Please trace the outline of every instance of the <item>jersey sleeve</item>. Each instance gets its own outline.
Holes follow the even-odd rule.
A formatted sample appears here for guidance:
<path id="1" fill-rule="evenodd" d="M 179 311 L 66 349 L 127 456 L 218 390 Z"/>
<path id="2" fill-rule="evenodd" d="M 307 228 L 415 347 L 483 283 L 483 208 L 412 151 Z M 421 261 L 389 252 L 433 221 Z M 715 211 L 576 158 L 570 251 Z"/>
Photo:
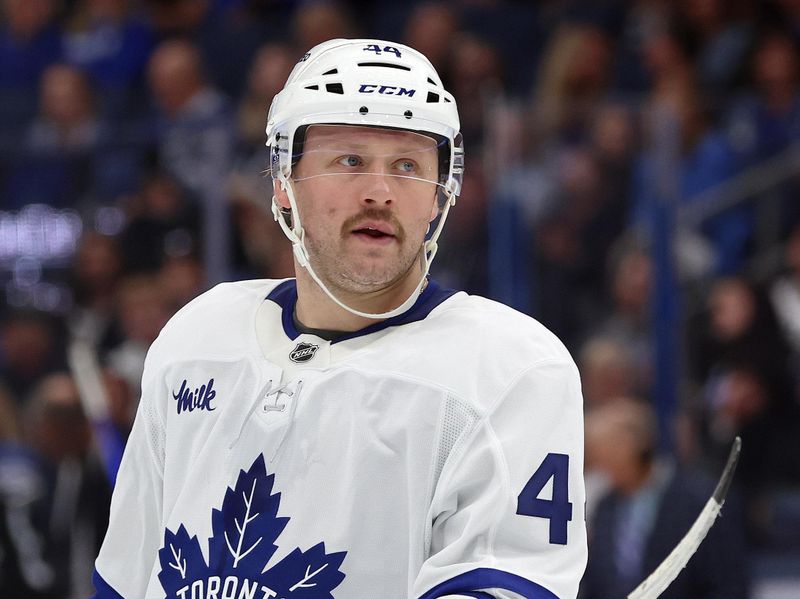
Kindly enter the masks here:
<path id="1" fill-rule="evenodd" d="M 156 401 L 159 385 L 154 372 L 153 359 L 154 351 L 151 347 L 145 366 L 142 382 L 142 395 L 132 430 L 125 448 L 112 497 L 109 526 L 95 565 L 93 580 L 96 590 L 95 599 L 113 599 L 144 596 L 161 543 L 164 457 L 164 415 Z"/>
<path id="2" fill-rule="evenodd" d="M 583 413 L 579 377 L 573 361 L 559 358 L 538 363 L 513 380 L 505 391 L 445 465 L 434 492 L 430 515 L 430 546 L 414 586 L 414 596 L 420 599 L 463 596 L 493 598 L 562 599 L 575 598 L 586 563 L 587 555 L 584 514 L 583 453 Z"/>

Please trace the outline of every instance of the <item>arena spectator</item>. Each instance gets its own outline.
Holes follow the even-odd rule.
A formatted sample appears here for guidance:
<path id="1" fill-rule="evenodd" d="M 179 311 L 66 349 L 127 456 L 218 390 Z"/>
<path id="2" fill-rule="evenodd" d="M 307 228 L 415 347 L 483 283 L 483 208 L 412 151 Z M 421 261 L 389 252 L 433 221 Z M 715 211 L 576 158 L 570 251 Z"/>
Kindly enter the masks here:
<path id="1" fill-rule="evenodd" d="M 0 381 L 0 442 L 13 441 L 18 441 L 20 437 L 20 431 L 19 412 L 16 403 L 12 398 L 5 386 Z"/>
<path id="2" fill-rule="evenodd" d="M 597 336 L 585 341 L 578 355 L 578 364 L 581 375 L 583 393 L 587 414 L 596 406 L 601 406 L 622 397 L 635 396 L 639 390 L 641 376 L 636 372 L 635 363 L 627 346 L 611 338 Z"/>
<path id="3" fill-rule="evenodd" d="M 249 148 L 261 150 L 261 169 L 266 165 L 264 123 L 264 107 L 270 104 L 273 98 L 281 89 L 298 58 L 295 51 L 286 43 L 268 43 L 259 48 L 250 66 L 247 78 L 247 84 L 239 102 L 237 114 L 238 138 Z"/>
<path id="4" fill-rule="evenodd" d="M 660 88 L 671 85 L 673 81 L 687 81 L 694 76 L 694 67 L 688 42 L 675 25 L 674 19 L 671 15 L 666 17 L 642 42 L 641 50 L 642 54 L 641 58 L 650 82 L 649 88 L 653 92 L 658 92 Z"/>
<path id="5" fill-rule="evenodd" d="M 794 356 L 795 372 L 796 365 L 800 363 L 800 224 L 793 231 L 786 245 L 784 263 L 787 270 L 771 284 L 770 295 L 773 308 L 783 331 L 791 345 Z M 796 383 L 799 377 L 795 376 Z"/>
<path id="6" fill-rule="evenodd" d="M 630 203 L 630 186 L 632 162 L 640 149 L 638 145 L 638 132 L 635 127 L 633 111 L 629 106 L 621 102 L 602 103 L 597 109 L 594 116 L 589 144 L 598 168 L 603 178 L 602 184 L 605 190 L 608 201 L 603 211 L 610 228 L 609 235 L 615 239 L 619 237 L 626 226 Z M 606 258 L 607 249 L 602 255 Z"/>
<path id="7" fill-rule="evenodd" d="M 654 411 L 644 402 L 620 397 L 591 411 L 586 418 L 586 467 L 601 472 L 610 483 L 610 492 L 599 501 L 588 527 L 589 557 L 579 596 L 583 599 L 624 597 L 661 563 L 689 529 L 714 490 L 714 481 L 657 456 L 657 429 Z M 725 517 L 717 521 L 686 567 L 660 596 L 664 598 L 731 599 L 748 597 L 748 571 L 746 563 L 746 546 L 741 524 L 741 510 L 734 495 L 725 502 Z"/>
<path id="8" fill-rule="evenodd" d="M 676 76 L 670 75 L 656 82 L 648 104 L 644 112 L 646 130 L 650 135 L 649 144 L 634 167 L 632 199 L 632 221 L 639 226 L 648 227 L 659 202 L 674 200 L 679 206 L 696 203 L 700 194 L 728 180 L 735 172 L 736 161 L 732 148 L 724 135 L 712 126 L 701 93 L 692 77 L 682 73 Z M 711 214 L 700 230 L 714 250 L 714 272 L 719 275 L 734 272 L 741 266 L 752 236 L 752 220 L 750 206 L 744 205 L 728 209 L 718 214 Z M 653 137 L 657 130 L 676 130 L 675 147 L 671 149 L 678 172 L 673 176 L 675 180 L 675 198 L 661 198 L 658 194 L 663 192 L 663 185 L 653 183 L 659 181 L 659 169 L 664 166 L 654 148 L 663 146 L 667 141 Z M 661 118 L 673 121 L 665 128 Z"/>
<path id="9" fill-rule="evenodd" d="M 763 168 L 773 163 L 789 152 L 797 151 L 800 138 L 800 60 L 797 43 L 789 34 L 779 30 L 764 35 L 758 43 L 752 62 L 751 71 L 752 84 L 731 104 L 728 120 L 728 131 L 742 168 L 757 166 Z M 774 240 L 788 235 L 792 223 L 798 222 L 800 211 L 796 197 L 800 186 L 796 177 L 790 175 L 776 187 L 763 190 L 761 201 L 772 202 L 776 207 L 772 209 L 779 224 Z"/>
<path id="10" fill-rule="evenodd" d="M 582 249 L 574 221 L 571 220 L 566 206 L 554 210 L 539 220 L 533 231 L 532 256 L 529 265 L 535 285 L 532 292 L 534 309 L 537 318 L 560 337 L 568 348 L 574 348 L 579 341 L 581 326 L 580 310 L 576 302 L 563 302 L 564 294 L 578 285 L 582 268 Z"/>
<path id="11" fill-rule="evenodd" d="M 610 196 L 614 184 L 606 181 L 606 174 L 600 170 L 598 161 L 590 146 L 581 144 L 564 147 L 551 158 L 554 169 L 555 197 L 549 214 L 534 226 L 534 250 L 537 285 L 534 291 L 538 317 L 559 332 L 570 347 L 577 347 L 584 335 L 581 331 L 590 323 L 597 323 L 604 315 L 605 274 L 609 251 L 623 228 L 619 212 L 613 205 L 619 200 Z M 567 305 L 562 298 L 566 288 L 571 289 L 572 301 Z"/>
<path id="12" fill-rule="evenodd" d="M 677 17 L 686 29 L 692 45 L 695 49 L 694 62 L 702 85 L 708 92 L 720 95 L 730 90 L 741 76 L 744 69 L 745 60 L 752 44 L 754 32 L 752 22 L 754 8 L 748 3 L 733 3 L 722 0 L 705 0 L 701 1 L 681 0 L 675 8 Z"/>
<path id="13" fill-rule="evenodd" d="M 7 134 L 18 133 L 20 125 L 24 126 L 33 115 L 36 105 L 35 96 L 40 77 L 46 67 L 62 59 L 63 53 L 61 33 L 54 21 L 55 11 L 55 0 L 3 0 L 0 27 L 0 90 L 3 100 L 0 104 L 0 129 Z M 6 141 L 14 140 L 11 136 Z"/>
<path id="14" fill-rule="evenodd" d="M 797 142 L 800 135 L 800 61 L 796 44 L 788 35 L 777 32 L 765 36 L 759 42 L 752 60 L 751 75 L 753 85 L 732 107 L 728 125 L 732 142 L 743 163 L 749 165 L 771 157 Z"/>
<path id="15" fill-rule="evenodd" d="M 43 544 L 36 529 L 36 519 L 38 507 L 45 499 L 47 492 L 43 465 L 31 449 L 23 443 L 21 431 L 21 416 L 17 404 L 4 389 L 0 389 L 0 594 L 4 597 L 29 597 L 33 599 L 51 598 L 55 576 L 54 568 L 45 560 Z"/>
<path id="16" fill-rule="evenodd" d="M 167 321 L 172 315 L 171 308 L 167 296 L 157 283 L 156 275 L 129 275 L 121 281 L 117 290 L 117 318 L 122 336 L 120 343 L 110 349 L 107 355 L 108 367 L 127 382 L 133 397 L 139 397 L 142 372 L 147 351 Z"/>
<path id="17" fill-rule="evenodd" d="M 451 212 L 442 235 L 443 240 L 432 268 L 432 277 L 448 286 L 468 285 L 475 293 L 487 293 L 489 288 L 487 263 L 489 250 L 488 212 L 489 194 L 484 168 L 475 164 L 475 168 L 465 173 L 463 190 L 459 198 L 459 209 Z"/>
<path id="18" fill-rule="evenodd" d="M 212 3 L 211 0 L 144 0 L 143 5 L 147 15 L 147 20 L 153 27 L 158 39 L 163 40 L 173 37 L 193 37 L 201 27 L 207 18 Z"/>
<path id="19" fill-rule="evenodd" d="M 459 116 L 465 144 L 479 151 L 482 146 L 485 124 L 484 120 L 490 100 L 504 91 L 504 78 L 501 58 L 494 47 L 475 35 L 462 33 L 454 41 L 448 71 L 451 77 L 450 90 L 459 100 Z"/>
<path id="20" fill-rule="evenodd" d="M 762 373 L 747 362 L 729 363 L 716 370 L 705 385 L 705 423 L 702 460 L 716 468 L 721 467 L 730 444 L 737 435 L 741 436 L 743 446 L 748 448 L 740 458 L 736 482 L 745 500 L 748 539 L 754 547 L 768 547 L 774 537 L 783 536 L 774 532 L 775 524 L 770 524 L 769 511 L 776 493 L 788 488 L 797 490 L 800 477 L 800 442 L 797 435 L 800 419 L 796 404 L 789 405 L 774 395 L 771 386 Z M 800 545 L 794 541 L 793 548 L 798 549 Z M 796 516 L 793 520 L 795 527 L 798 523 Z"/>
<path id="21" fill-rule="evenodd" d="M 138 404 L 138 397 L 134 396 L 131 389 L 126 380 L 112 370 L 107 368 L 101 371 L 101 379 L 108 411 L 108 419 L 107 423 L 111 425 L 113 437 L 108 440 L 108 445 L 103 447 L 97 439 L 99 432 L 97 427 L 99 423 L 93 423 L 96 443 L 99 451 L 106 451 L 103 455 L 104 460 L 120 460 L 124 446 L 132 428 Z M 115 475 L 119 463 L 118 461 L 111 467 L 105 463 L 107 473 Z"/>
<path id="22" fill-rule="evenodd" d="M 585 140 L 591 127 L 591 120 L 597 103 L 609 99 L 612 61 L 611 45 L 606 33 L 598 26 L 566 24 L 554 33 L 543 53 L 538 82 L 534 90 L 534 110 L 541 135 L 554 144 L 579 142 Z"/>
<path id="23" fill-rule="evenodd" d="M 264 120 L 264 106 L 269 105 L 275 94 L 279 92 L 299 57 L 289 44 L 274 42 L 270 42 L 260 47 L 256 53 L 248 72 L 246 87 L 238 103 L 236 116 L 237 130 L 237 139 L 235 176 L 249 179 L 248 185 L 258 185 L 263 179 L 264 171 L 268 163 L 268 157 L 265 145 Z"/>
<path id="24" fill-rule="evenodd" d="M 99 143 L 103 134 L 101 122 L 96 115 L 93 92 L 87 78 L 83 72 L 73 67 L 63 64 L 57 64 L 47 68 L 42 75 L 39 100 L 40 112 L 28 131 L 27 144 L 30 152 L 40 154 L 54 154 L 58 152 L 72 152 L 90 150 Z"/>
<path id="25" fill-rule="evenodd" d="M 41 378 L 63 365 L 63 357 L 57 350 L 58 345 L 57 332 L 53 317 L 47 314 L 31 310 L 17 310 L 6 315 L 0 330 L 0 380 L 4 381 L 17 404 L 22 405 Z"/>
<path id="26" fill-rule="evenodd" d="M 145 67 L 154 43 L 153 33 L 149 25 L 140 17 L 131 0 L 79 0 L 75 5 L 65 31 L 64 44 L 66 60 L 88 74 L 99 93 L 102 112 L 118 118 L 138 112 L 136 104 L 143 100 L 139 92 L 142 88 Z"/>
<path id="27" fill-rule="evenodd" d="M 71 313 L 67 319 L 68 329 L 71 336 L 85 341 L 94 347 L 106 348 L 116 339 L 113 329 L 114 305 L 116 288 L 123 267 L 118 240 L 112 237 L 89 231 L 81 239 L 73 262 L 70 282 L 74 295 L 74 305 Z"/>
<path id="28" fill-rule="evenodd" d="M 232 217 L 236 232 L 237 251 L 236 256 L 236 270 L 256 278 L 262 277 L 281 278 L 292 276 L 293 261 L 291 246 L 285 243 L 281 232 L 274 224 L 274 218 L 264 201 L 263 192 L 260 186 L 261 180 L 237 172 L 230 180 L 229 199 L 232 210 Z"/>
<path id="29" fill-rule="evenodd" d="M 157 274 L 157 284 L 164 293 L 168 306 L 169 312 L 174 313 L 206 289 L 206 278 L 203 266 L 196 256 L 189 254 L 183 255 L 167 256 Z"/>
<path id="30" fill-rule="evenodd" d="M 621 239 L 609 255 L 609 275 L 608 279 L 610 303 L 605 316 L 591 329 L 595 335 L 600 335 L 621 344 L 627 348 L 634 361 L 634 368 L 640 390 L 647 396 L 651 393 L 654 344 L 652 333 L 651 297 L 653 281 L 653 265 L 651 257 L 644 247 L 633 241 Z"/>
<path id="31" fill-rule="evenodd" d="M 169 41 L 161 44 L 152 55 L 148 69 L 150 88 L 160 113 L 159 140 L 159 153 L 162 166 L 184 187 L 203 199 L 224 180 L 230 165 L 232 148 L 230 121 L 230 110 L 227 99 L 205 81 L 200 54 L 191 43 L 183 41 Z"/>
<path id="32" fill-rule="evenodd" d="M 4 192 L 11 206 L 22 206 L 29 203 L 44 203 L 64 207 L 86 205 L 97 183 L 99 173 L 95 163 L 95 152 L 100 144 L 108 138 L 109 130 L 96 113 L 93 92 L 85 75 L 74 67 L 59 63 L 47 67 L 41 76 L 37 114 L 18 143 L 15 151 L 6 164 L 8 169 Z"/>
<path id="33" fill-rule="evenodd" d="M 450 42 L 461 29 L 459 16 L 452 4 L 441 2 L 421 2 L 414 7 L 407 19 L 402 37 L 403 43 L 419 50 L 429 59 L 441 77 L 445 89 L 451 89 L 451 50 L 452 46 Z"/>
<path id="34" fill-rule="evenodd" d="M 650 0 L 633 0 L 620 20 L 620 26 L 616 42 L 614 75 L 615 87 L 625 94 L 642 95 L 649 87 L 651 79 L 645 65 L 647 55 L 645 50 L 651 42 L 663 36 L 664 32 L 669 26 L 671 15 L 670 2 L 654 2 Z"/>
<path id="35" fill-rule="evenodd" d="M 259 48 L 265 44 L 279 40 L 288 42 L 290 38 L 287 26 L 291 13 L 301 5 L 291 2 L 265 2 L 261 0 L 213 0 L 200 28 L 194 38 L 201 52 L 207 73 L 213 84 L 230 97 L 237 98 L 244 94 L 249 68 Z M 295 53 L 293 63 L 302 53 Z"/>
<path id="36" fill-rule="evenodd" d="M 293 16 L 292 23 L 293 36 L 297 47 L 306 49 L 311 48 L 327 40 L 337 38 L 351 38 L 357 35 L 357 27 L 345 3 L 332 1 L 316 1 L 299 4 Z"/>
<path id="37" fill-rule="evenodd" d="M 126 209 L 126 223 L 119 237 L 126 273 L 153 272 L 159 269 L 168 255 L 185 255 L 197 251 L 198 217 L 197 207 L 187 200 L 182 190 L 173 179 L 163 172 L 154 172 L 142 182 L 140 192 L 127 200 Z"/>
<path id="38" fill-rule="evenodd" d="M 789 348 L 763 290 L 757 289 L 743 277 L 733 277 L 716 280 L 707 297 L 707 309 L 695 317 L 690 328 L 690 368 L 693 379 L 701 384 L 706 381 L 720 368 L 748 364 L 758 375 L 760 380 L 769 386 L 768 392 L 776 409 L 787 407 L 792 403 L 791 380 L 788 373 L 789 363 Z"/>
<path id="39" fill-rule="evenodd" d="M 778 14 L 776 18 L 789 29 L 795 41 L 800 41 L 800 4 L 795 0 L 775 0 L 774 3 L 778 9 Z"/>
<path id="40" fill-rule="evenodd" d="M 88 596 L 92 589 L 90 577 L 91 565 L 104 535 L 107 524 L 110 498 L 110 488 L 101 464 L 92 447 L 91 429 L 84 413 L 78 391 L 70 375 L 63 372 L 56 372 L 42 379 L 33 392 L 24 412 L 26 439 L 41 459 L 45 488 L 32 507 L 30 524 L 37 530 L 42 542 L 41 557 L 52 573 L 47 597 L 74 598 Z"/>

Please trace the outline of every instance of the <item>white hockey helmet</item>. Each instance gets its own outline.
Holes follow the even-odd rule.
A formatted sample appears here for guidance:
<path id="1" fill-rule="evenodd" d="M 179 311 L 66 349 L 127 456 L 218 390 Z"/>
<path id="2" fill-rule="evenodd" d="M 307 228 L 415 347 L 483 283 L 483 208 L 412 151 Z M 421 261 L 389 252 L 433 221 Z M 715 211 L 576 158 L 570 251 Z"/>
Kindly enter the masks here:
<path id="1" fill-rule="evenodd" d="M 276 95 L 269 110 L 266 134 L 270 157 L 270 174 L 287 193 L 291 208 L 284 211 L 273 196 L 273 215 L 293 245 L 295 257 L 331 299 L 351 313 L 371 318 L 387 318 L 403 312 L 412 305 L 423 285 L 437 248 L 437 241 L 449 211 L 460 192 L 463 173 L 463 155 L 458 114 L 454 97 L 444 89 L 440 78 L 427 58 L 410 47 L 386 41 L 369 39 L 333 39 L 318 45 L 306 53 L 293 69 L 282 91 Z M 424 274 L 415 292 L 404 304 L 389 312 L 373 314 L 356 311 L 340 302 L 319 279 L 310 264 L 304 241 L 304 234 L 291 183 L 292 168 L 302 154 L 305 131 L 308 126 L 329 124 L 374 127 L 412 131 L 433 137 L 438 143 L 438 182 L 441 213 L 438 224 L 426 240 L 423 254 Z"/>

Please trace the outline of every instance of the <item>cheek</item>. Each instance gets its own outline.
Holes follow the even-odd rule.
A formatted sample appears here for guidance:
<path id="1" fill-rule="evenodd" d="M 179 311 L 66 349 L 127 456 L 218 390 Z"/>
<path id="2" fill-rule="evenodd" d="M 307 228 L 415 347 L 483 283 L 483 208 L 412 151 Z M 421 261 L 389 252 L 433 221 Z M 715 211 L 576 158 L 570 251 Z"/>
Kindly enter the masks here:
<path id="1" fill-rule="evenodd" d="M 304 223 L 321 222 L 329 222 L 329 219 L 335 216 L 337 209 L 335 203 L 330 201 L 331 198 L 336 198 L 336 191 L 318 179 L 312 179 L 306 181 L 295 183 L 295 197 L 302 219 Z"/>
<path id="2" fill-rule="evenodd" d="M 438 204 L 434 198 L 431 208 L 428 220 L 428 222 L 432 222 L 436 218 L 439 213 Z"/>

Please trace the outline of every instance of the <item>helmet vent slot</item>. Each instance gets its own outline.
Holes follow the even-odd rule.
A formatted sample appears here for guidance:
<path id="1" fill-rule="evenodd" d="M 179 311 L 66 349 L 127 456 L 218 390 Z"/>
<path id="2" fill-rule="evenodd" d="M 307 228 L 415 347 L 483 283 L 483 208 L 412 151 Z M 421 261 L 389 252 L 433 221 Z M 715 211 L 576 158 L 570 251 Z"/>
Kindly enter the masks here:
<path id="1" fill-rule="evenodd" d="M 358 67 L 381 67 L 397 69 L 407 71 L 411 71 L 411 68 L 406 66 L 397 64 L 380 62 L 362 62 L 358 63 Z"/>
<path id="2" fill-rule="evenodd" d="M 338 69 L 336 68 L 334 68 L 322 74 L 324 76 L 338 74 Z"/>
<path id="3" fill-rule="evenodd" d="M 427 95 L 426 103 L 438 103 L 440 98 L 439 94 L 429 91 Z"/>
<path id="4" fill-rule="evenodd" d="M 428 77 L 427 80 L 427 82 L 435 86 L 439 86 L 438 85 L 431 77 Z"/>
<path id="5" fill-rule="evenodd" d="M 343 87 L 341 83 L 327 83 L 326 86 L 326 90 L 330 93 L 340 94 L 344 94 Z"/>
<path id="6" fill-rule="evenodd" d="M 305 89 L 314 90 L 318 90 L 319 88 L 319 86 L 315 84 L 316 85 L 310 85 L 305 87 Z"/>

